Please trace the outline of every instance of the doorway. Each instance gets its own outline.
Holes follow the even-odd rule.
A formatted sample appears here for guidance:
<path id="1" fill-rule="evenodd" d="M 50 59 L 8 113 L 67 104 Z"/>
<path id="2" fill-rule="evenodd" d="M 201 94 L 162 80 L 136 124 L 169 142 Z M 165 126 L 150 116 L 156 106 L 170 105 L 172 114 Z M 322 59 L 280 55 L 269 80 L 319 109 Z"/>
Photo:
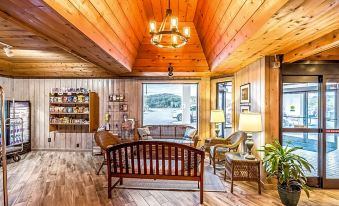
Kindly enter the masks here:
<path id="1" fill-rule="evenodd" d="M 308 177 L 308 184 L 311 186 L 326 188 L 339 188 L 339 165 L 337 161 L 339 157 L 339 78 L 327 78 L 326 75 L 319 75 L 317 76 L 283 76 L 282 81 L 281 122 L 281 142 L 283 146 L 294 146 L 303 147 L 297 153 L 303 156 L 313 165 L 314 169 L 311 173 L 305 173 Z"/>

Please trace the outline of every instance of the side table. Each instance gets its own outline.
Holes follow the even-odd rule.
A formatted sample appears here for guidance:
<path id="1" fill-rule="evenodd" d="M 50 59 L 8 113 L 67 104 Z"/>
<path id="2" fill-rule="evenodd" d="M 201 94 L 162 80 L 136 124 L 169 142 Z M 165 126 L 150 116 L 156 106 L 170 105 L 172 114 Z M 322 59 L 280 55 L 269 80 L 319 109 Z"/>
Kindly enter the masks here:
<path id="1" fill-rule="evenodd" d="M 233 182 L 236 181 L 253 181 L 258 183 L 258 193 L 261 194 L 260 173 L 260 160 L 254 159 L 256 160 L 249 160 L 239 153 L 235 153 L 231 152 L 225 154 L 225 181 L 227 176 L 230 177 L 231 181 L 231 193 L 233 193 Z"/>

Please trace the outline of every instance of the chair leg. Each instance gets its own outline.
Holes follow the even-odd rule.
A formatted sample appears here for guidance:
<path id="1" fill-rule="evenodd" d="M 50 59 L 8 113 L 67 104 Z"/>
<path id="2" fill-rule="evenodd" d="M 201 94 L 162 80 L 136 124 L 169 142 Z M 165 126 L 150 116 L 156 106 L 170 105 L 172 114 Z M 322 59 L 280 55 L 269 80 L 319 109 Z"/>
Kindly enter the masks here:
<path id="1" fill-rule="evenodd" d="M 100 172 L 105 163 L 105 160 L 104 159 L 102 163 L 101 164 L 101 165 L 98 170 L 97 169 L 96 175 L 99 175 Z"/>
<path id="2" fill-rule="evenodd" d="M 233 193 L 233 184 L 234 186 L 233 182 L 233 178 L 232 177 L 231 184 L 231 193 Z"/>
<path id="3" fill-rule="evenodd" d="M 120 185 L 124 184 L 123 183 L 123 178 L 120 178 Z"/>
<path id="4" fill-rule="evenodd" d="M 214 174 L 216 174 L 216 166 L 215 159 L 213 159 L 213 162 Z"/>
<path id="5" fill-rule="evenodd" d="M 199 181 L 198 182 L 198 188 L 200 188 Z"/>

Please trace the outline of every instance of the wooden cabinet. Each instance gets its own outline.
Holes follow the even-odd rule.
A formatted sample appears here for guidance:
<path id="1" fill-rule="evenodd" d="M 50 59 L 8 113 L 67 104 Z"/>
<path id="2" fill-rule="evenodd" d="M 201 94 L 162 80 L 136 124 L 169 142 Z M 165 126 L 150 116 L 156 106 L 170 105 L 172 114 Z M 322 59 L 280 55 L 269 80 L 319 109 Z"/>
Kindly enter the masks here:
<path id="1" fill-rule="evenodd" d="M 88 132 L 92 132 L 96 131 L 99 125 L 99 99 L 98 94 L 94 92 L 84 93 L 69 92 L 65 93 L 49 93 L 49 131 L 57 131 L 71 126 L 74 127 L 88 127 Z"/>

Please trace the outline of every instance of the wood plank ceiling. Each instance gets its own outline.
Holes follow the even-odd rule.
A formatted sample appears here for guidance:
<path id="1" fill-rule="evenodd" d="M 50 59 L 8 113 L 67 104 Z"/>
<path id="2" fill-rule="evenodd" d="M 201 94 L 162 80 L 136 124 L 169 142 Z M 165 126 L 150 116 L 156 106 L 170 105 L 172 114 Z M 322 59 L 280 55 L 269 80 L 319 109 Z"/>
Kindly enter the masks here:
<path id="1" fill-rule="evenodd" d="M 0 53 L 0 74 L 16 76 L 54 76 L 60 71 L 67 71 L 61 75 L 78 77 L 82 76 L 101 77 L 118 76 L 158 76 L 167 75 L 167 63 L 173 63 L 176 76 L 202 76 L 209 75 L 230 74 L 266 55 L 285 54 L 292 52 L 292 61 L 296 60 L 294 51 L 303 51 L 303 55 L 298 55 L 297 59 L 304 58 L 320 52 L 318 48 L 307 46 L 308 42 L 321 41 L 326 43 L 321 47 L 326 50 L 337 45 L 334 38 L 326 42 L 320 39 L 339 29 L 338 0 L 213 0 L 209 1 L 199 0 L 171 0 L 171 6 L 174 15 L 179 16 L 179 28 L 188 24 L 191 28 L 191 38 L 185 47 L 178 49 L 159 49 L 151 44 L 148 32 L 148 22 L 153 19 L 160 23 L 168 6 L 168 0 L 25 0 L 9 0 L 0 4 L 0 40 L 15 47 L 15 56 L 10 58 Z M 338 56 L 332 52 L 331 58 Z M 38 50 L 32 52 L 28 50 Z"/>
<path id="2" fill-rule="evenodd" d="M 0 70 L 1 74 L 11 76 L 14 72 L 16 76 L 29 76 L 33 74 L 36 76 L 44 76 L 57 77 L 61 75 L 67 77 L 72 77 L 75 75 L 80 77 L 103 76 L 111 76 L 111 73 L 91 63 L 85 61 L 69 53 L 58 47 L 44 38 L 29 31 L 23 26 L 19 26 L 18 22 L 13 22 L 0 15 L 0 41 L 5 42 L 13 47 L 14 56 L 10 58 L 6 56 L 4 52 L 0 51 Z"/>

